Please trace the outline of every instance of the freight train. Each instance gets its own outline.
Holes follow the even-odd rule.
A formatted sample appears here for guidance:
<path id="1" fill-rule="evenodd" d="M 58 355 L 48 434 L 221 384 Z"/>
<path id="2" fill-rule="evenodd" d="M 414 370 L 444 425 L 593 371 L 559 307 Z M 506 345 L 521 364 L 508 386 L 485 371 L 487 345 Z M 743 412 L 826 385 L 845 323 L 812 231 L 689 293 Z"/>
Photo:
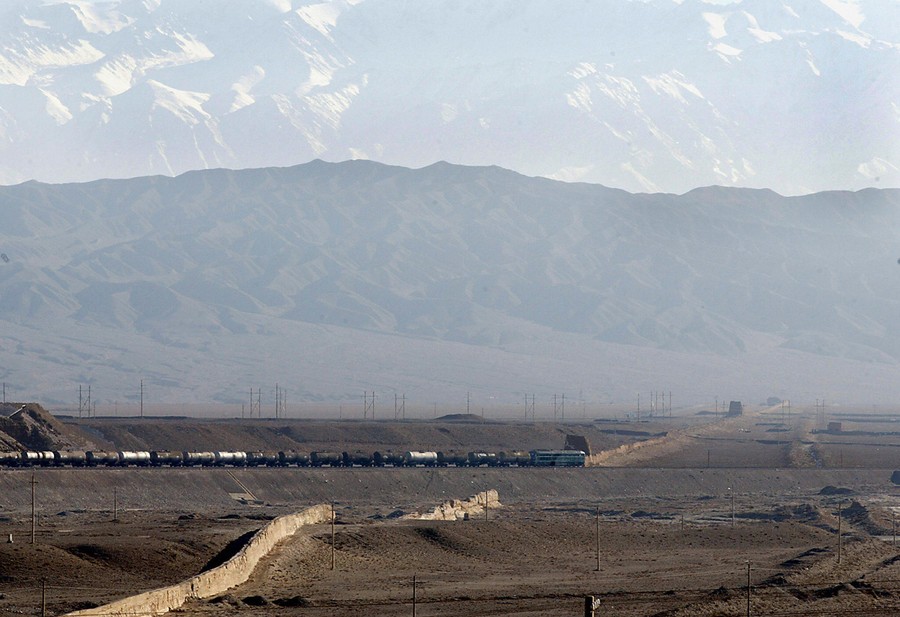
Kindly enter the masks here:
<path id="1" fill-rule="evenodd" d="M 466 452 L 406 451 L 401 453 L 387 452 L 343 452 L 315 451 L 308 453 L 289 451 L 269 452 L 253 451 L 46 451 L 0 451 L 0 467 L 288 467 L 293 466 L 310 467 L 512 467 L 536 466 L 541 467 L 584 467 L 585 452 L 577 450 L 548 450 L 485 452 Z"/>

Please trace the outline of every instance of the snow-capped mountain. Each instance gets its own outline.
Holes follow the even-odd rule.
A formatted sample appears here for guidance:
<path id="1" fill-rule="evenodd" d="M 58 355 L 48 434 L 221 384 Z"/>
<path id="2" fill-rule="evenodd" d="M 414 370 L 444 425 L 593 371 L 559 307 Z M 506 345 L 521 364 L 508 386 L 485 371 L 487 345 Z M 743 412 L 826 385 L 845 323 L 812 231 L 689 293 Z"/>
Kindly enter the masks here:
<path id="1" fill-rule="evenodd" d="M 180 173 L 190 169 L 288 166 L 318 158 L 337 161 L 360 157 L 417 168 L 441 160 L 478 165 L 498 165 L 531 175 L 599 183 L 628 190 L 682 192 L 698 186 L 723 185 L 770 188 L 788 195 L 835 188 L 900 187 L 900 3 L 880 0 L 668 0 L 597 2 L 578 0 L 431 0 L 333 0 L 315 3 L 302 0 L 13 0 L 0 7 L 0 184 L 36 179 L 51 182 Z"/>
<path id="2" fill-rule="evenodd" d="M 900 336 L 894 322 L 900 311 L 900 190 L 837 192 L 787 198 L 765 190 L 705 188 L 682 195 L 636 195 L 599 186 L 526 177 L 501 169 L 438 164 L 417 170 L 354 160 L 339 164 L 319 162 L 283 169 L 191 172 L 175 178 L 155 177 L 64 185 L 30 182 L 0 189 L 0 380 L 34 400 L 71 404 L 82 384 L 104 405 L 136 399 L 141 379 L 155 402 L 242 401 L 249 387 L 280 385 L 290 390 L 292 402 L 358 400 L 364 391 L 407 393 L 411 402 L 463 401 L 468 390 L 476 401 L 517 402 L 523 393 L 582 395 L 590 404 L 632 401 L 635 394 L 665 388 L 682 403 L 729 396 L 755 402 L 774 395 L 799 401 L 887 402 L 895 399 Z"/>

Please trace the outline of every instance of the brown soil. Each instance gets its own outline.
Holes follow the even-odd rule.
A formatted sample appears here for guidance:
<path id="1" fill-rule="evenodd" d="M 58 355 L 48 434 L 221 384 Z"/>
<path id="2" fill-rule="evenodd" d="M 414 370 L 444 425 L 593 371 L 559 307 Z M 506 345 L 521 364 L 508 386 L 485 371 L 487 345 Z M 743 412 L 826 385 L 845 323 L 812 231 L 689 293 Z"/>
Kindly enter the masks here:
<path id="1" fill-rule="evenodd" d="M 416 577 L 416 615 L 581 615 L 585 594 L 599 597 L 604 615 L 745 615 L 747 566 L 750 562 L 752 614 L 886 615 L 900 612 L 900 561 L 891 541 L 892 508 L 900 503 L 900 488 L 890 481 L 897 449 L 876 423 L 867 422 L 865 435 L 832 435 L 815 432 L 815 418 L 799 415 L 786 422 L 768 412 L 727 421 L 671 422 L 648 445 L 607 456 L 608 467 L 577 469 L 36 469 L 37 545 L 29 544 L 32 470 L 0 470 L 0 541 L 13 532 L 15 544 L 0 544 L 0 616 L 39 614 L 43 580 L 49 614 L 100 604 L 113 598 L 181 580 L 224 558 L 268 519 L 319 502 L 336 501 L 335 570 L 331 571 L 331 526 L 306 528 L 276 548 L 247 582 L 218 598 L 190 603 L 181 613 L 209 615 L 410 615 Z M 288 422 L 290 444 L 330 444 L 327 431 L 345 448 L 457 443 L 461 449 L 534 447 L 573 432 L 572 427 L 544 425 Z M 147 420 L 133 424 L 101 420 L 88 426 L 92 436 L 126 448 L 126 440 L 180 449 L 160 442 L 193 433 L 217 439 L 233 431 L 235 443 L 257 431 L 262 444 L 275 437 L 279 427 L 273 424 Z M 465 498 L 487 488 L 497 488 L 503 507 L 467 521 L 408 521 L 399 516 L 431 508 L 449 498 Z M 590 436 L 609 450 L 646 438 L 597 431 Z M 834 446 L 853 453 L 853 468 L 832 468 Z M 597 572 L 597 522 L 600 528 L 600 567 Z M 238 500 L 249 491 L 261 505 Z M 120 521 L 112 521 L 114 492 Z M 837 526 L 844 532 L 838 560 Z"/>

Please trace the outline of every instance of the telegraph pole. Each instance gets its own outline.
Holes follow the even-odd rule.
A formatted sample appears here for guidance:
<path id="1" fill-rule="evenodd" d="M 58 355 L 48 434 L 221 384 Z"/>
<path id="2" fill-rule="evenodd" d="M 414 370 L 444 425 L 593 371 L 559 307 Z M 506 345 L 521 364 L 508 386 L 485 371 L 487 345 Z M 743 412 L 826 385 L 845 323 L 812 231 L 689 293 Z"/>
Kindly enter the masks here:
<path id="1" fill-rule="evenodd" d="M 751 566 L 749 560 L 747 562 L 747 583 L 746 606 L 746 616 L 750 617 L 751 613 Z"/>
<path id="2" fill-rule="evenodd" d="M 596 558 L 597 560 L 596 571 L 600 573 L 601 567 L 600 544 L 600 507 L 598 506 L 596 510 L 596 520 L 595 524 L 596 528 L 595 536 L 596 546 Z"/>
<path id="3" fill-rule="evenodd" d="M 417 605 L 417 577 L 414 573 L 413 580 L 413 617 L 416 617 Z"/>
<path id="4" fill-rule="evenodd" d="M 333 571 L 335 568 L 335 518 L 334 501 L 331 504 L 331 570 Z"/>
<path id="5" fill-rule="evenodd" d="M 35 489 L 36 481 L 34 472 L 33 471 L 31 481 L 31 544 L 35 544 L 36 520 L 35 493 Z"/>
<path id="6" fill-rule="evenodd" d="M 143 385 L 143 380 L 141 380 L 140 383 L 140 417 L 143 418 L 143 394 L 144 390 Z"/>
<path id="7" fill-rule="evenodd" d="M 731 527 L 734 528 L 735 526 L 735 499 L 734 488 L 731 491 Z"/>
<path id="8" fill-rule="evenodd" d="M 406 401 L 405 393 L 400 397 L 395 392 L 394 399 L 394 419 L 396 420 L 401 418 L 405 421 L 405 399 Z"/>
<path id="9" fill-rule="evenodd" d="M 838 509 L 838 564 L 842 563 L 842 512 L 843 502 L 840 502 Z"/>

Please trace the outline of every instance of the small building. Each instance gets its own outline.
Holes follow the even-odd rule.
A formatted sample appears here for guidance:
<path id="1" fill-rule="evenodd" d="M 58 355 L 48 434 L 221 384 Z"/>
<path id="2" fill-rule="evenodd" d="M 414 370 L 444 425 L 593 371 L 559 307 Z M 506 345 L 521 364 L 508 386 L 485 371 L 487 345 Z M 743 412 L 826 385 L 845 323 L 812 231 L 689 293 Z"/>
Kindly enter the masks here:
<path id="1" fill-rule="evenodd" d="M 739 401 L 730 401 L 728 411 L 726 415 L 729 417 L 741 416 L 743 411 L 742 403 Z"/>
<path id="2" fill-rule="evenodd" d="M 840 422 L 833 421 L 828 423 L 827 428 L 827 433 L 841 433 L 842 429 L 842 423 Z"/>

